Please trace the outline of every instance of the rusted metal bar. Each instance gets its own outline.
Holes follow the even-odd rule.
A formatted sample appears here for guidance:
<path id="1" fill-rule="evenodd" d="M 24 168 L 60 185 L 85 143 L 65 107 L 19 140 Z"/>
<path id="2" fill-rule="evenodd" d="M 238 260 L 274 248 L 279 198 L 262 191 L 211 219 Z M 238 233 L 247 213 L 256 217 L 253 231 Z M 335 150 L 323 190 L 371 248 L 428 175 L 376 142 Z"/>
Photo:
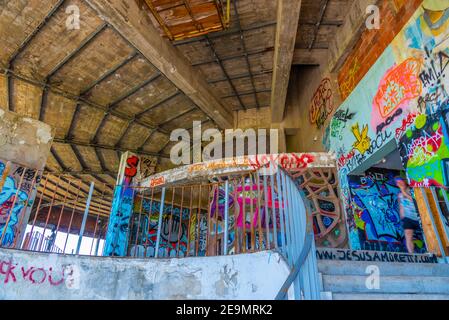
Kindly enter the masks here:
<path id="1" fill-rule="evenodd" d="M 179 257 L 180 244 L 180 240 L 182 232 L 183 213 L 183 206 L 184 196 L 184 192 L 185 190 L 183 185 L 181 188 L 181 201 L 180 212 L 179 223 L 177 243 L 176 256 L 177 257 Z M 188 233 L 188 230 L 187 231 Z"/>
<path id="2" fill-rule="evenodd" d="M 171 234 L 173 223 L 173 214 L 174 206 L 175 192 L 176 188 L 174 187 L 172 187 L 172 197 L 170 215 L 169 222 L 168 226 L 169 228 L 168 232 L 167 248 L 168 246 L 167 252 L 169 257 L 170 257 L 171 247 L 170 249 L 171 244 L 170 240 L 171 238 Z"/>
<path id="3" fill-rule="evenodd" d="M 193 186 L 191 186 L 190 189 L 190 196 L 189 215 L 188 227 L 187 240 L 187 245 L 186 256 L 187 258 L 190 254 L 190 244 L 191 222 L 192 213 L 193 197 Z"/>
<path id="4" fill-rule="evenodd" d="M 149 237 L 150 233 L 151 221 L 152 209 L 152 205 L 154 197 L 154 188 L 155 187 L 151 188 L 151 196 L 149 209 L 148 216 L 148 222 L 147 233 L 147 237 Z M 144 255 L 145 257 L 147 256 L 147 252 L 150 241 L 148 238 L 145 247 Z M 145 200 L 143 197 L 142 202 Z"/>
<path id="5" fill-rule="evenodd" d="M 67 234 L 64 245 L 63 252 L 64 254 L 66 249 L 67 243 L 70 233 L 73 221 L 74 214 L 76 209 L 76 206 L 73 206 L 70 220 L 69 225 L 67 230 Z M 75 201 L 76 204 L 78 201 L 81 190 L 81 184 L 82 184 L 81 180 L 79 180 L 78 187 L 77 195 Z"/>
<path id="6" fill-rule="evenodd" d="M 254 204 L 254 196 L 253 198 L 254 193 L 253 176 L 250 172 L 249 177 L 249 185 L 250 215 L 250 230 L 251 248 L 251 252 L 255 252 L 255 230 L 254 221 L 255 217 Z"/>
<path id="7" fill-rule="evenodd" d="M 57 191 L 59 187 L 59 182 L 58 185 L 56 187 L 54 192 L 53 193 L 49 209 L 48 210 L 47 217 L 46 219 L 44 228 L 43 233 L 43 237 L 45 240 L 45 234 L 48 223 L 53 207 L 56 194 L 56 190 Z M 44 243 L 42 242 L 37 251 L 41 251 L 41 245 Z M 59 176 L 58 179 L 59 181 Z"/>
<path id="8" fill-rule="evenodd" d="M 30 189 L 29 193 L 28 193 L 26 202 L 24 208 L 25 212 L 21 215 L 18 225 L 20 228 L 22 225 L 22 223 L 24 218 L 26 214 L 27 209 L 29 204 L 30 198 L 33 196 L 34 192 L 34 188 L 39 174 L 39 170 L 35 170 L 35 172 Z M 12 246 L 14 248 L 16 248 L 16 246 L 20 247 L 21 244 L 17 244 L 16 241 L 17 241 L 17 237 L 14 237 L 14 242 Z M 27 228 L 25 228 L 24 233 L 26 229 Z M 1 194 L 1 190 L 0 192 Z"/>

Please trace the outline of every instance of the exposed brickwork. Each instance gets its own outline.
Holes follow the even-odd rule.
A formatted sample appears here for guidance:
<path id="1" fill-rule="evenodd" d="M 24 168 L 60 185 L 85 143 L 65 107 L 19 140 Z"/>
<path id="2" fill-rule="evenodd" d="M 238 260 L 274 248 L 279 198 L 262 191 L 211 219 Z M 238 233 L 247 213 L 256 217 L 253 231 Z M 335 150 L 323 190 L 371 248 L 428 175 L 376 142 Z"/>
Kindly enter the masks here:
<path id="1" fill-rule="evenodd" d="M 372 30 L 366 29 L 362 34 L 356 45 L 341 69 L 338 75 L 338 80 L 341 97 L 343 101 L 348 97 L 360 81 L 370 69 L 391 42 L 409 20 L 422 3 L 422 0 L 384 0 L 380 2 L 380 12 L 381 22 L 379 30 L 374 29 Z"/>

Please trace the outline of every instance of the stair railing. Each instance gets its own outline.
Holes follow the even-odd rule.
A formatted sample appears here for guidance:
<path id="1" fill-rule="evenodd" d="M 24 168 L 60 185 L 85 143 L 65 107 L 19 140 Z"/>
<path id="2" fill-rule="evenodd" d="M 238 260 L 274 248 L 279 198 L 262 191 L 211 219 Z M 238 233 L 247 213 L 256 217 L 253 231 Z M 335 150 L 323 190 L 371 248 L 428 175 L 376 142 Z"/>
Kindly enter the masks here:
<path id="1" fill-rule="evenodd" d="M 285 300 L 289 289 L 293 284 L 295 300 L 320 300 L 320 285 L 319 276 L 315 252 L 316 252 L 314 236 L 312 225 L 311 217 L 306 206 L 307 201 L 304 195 L 295 182 L 283 168 L 279 168 L 276 174 L 276 181 L 279 198 L 279 203 L 284 204 L 279 206 L 279 211 L 282 239 L 283 246 L 279 249 L 286 259 L 291 269 L 291 273 L 287 278 L 276 297 L 276 300 Z"/>

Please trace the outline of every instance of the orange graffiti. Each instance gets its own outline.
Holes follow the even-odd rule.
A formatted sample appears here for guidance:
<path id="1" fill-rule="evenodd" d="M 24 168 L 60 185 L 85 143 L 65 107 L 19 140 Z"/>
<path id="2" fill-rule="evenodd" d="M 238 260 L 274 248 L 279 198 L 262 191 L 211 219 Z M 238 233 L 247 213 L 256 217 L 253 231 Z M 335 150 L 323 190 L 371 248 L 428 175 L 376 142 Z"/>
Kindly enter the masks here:
<path id="1" fill-rule="evenodd" d="M 396 109 L 401 108 L 406 109 L 410 100 L 420 97 L 422 90 L 422 86 L 419 80 L 419 74 L 422 64 L 420 60 L 413 58 L 409 58 L 399 65 L 395 66 L 388 71 L 380 82 L 379 88 L 372 105 L 379 110 L 381 117 L 385 118 L 392 114 Z"/>

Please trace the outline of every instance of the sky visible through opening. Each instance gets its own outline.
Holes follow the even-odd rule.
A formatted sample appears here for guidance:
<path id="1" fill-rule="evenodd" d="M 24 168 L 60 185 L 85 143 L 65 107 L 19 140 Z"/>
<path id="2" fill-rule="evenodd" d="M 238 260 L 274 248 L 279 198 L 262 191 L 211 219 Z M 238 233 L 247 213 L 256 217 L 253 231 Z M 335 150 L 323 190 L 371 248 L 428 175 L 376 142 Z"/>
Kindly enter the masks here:
<path id="1" fill-rule="evenodd" d="M 65 246 L 65 250 L 64 253 L 69 254 L 75 254 L 78 242 L 79 236 L 74 234 L 69 234 L 68 239 L 66 232 L 58 231 L 54 244 L 60 251 L 52 250 L 55 252 L 61 253 Z M 95 255 L 97 243 L 98 239 L 95 239 L 91 237 L 84 236 L 82 239 L 79 255 Z M 34 226 L 33 230 L 33 234 L 39 233 L 42 234 L 44 233 L 44 228 L 38 226 Z M 100 239 L 98 247 L 98 251 L 97 255 L 101 255 L 103 248 L 104 244 L 104 240 Z M 47 228 L 45 231 L 45 238 L 51 236 L 51 229 Z M 32 225 L 27 225 L 25 234 L 31 233 Z M 41 246 L 40 251 L 46 251 L 44 242 Z M 67 244 L 65 245 L 66 239 L 67 239 Z M 33 249 L 37 250 L 38 248 Z"/>

